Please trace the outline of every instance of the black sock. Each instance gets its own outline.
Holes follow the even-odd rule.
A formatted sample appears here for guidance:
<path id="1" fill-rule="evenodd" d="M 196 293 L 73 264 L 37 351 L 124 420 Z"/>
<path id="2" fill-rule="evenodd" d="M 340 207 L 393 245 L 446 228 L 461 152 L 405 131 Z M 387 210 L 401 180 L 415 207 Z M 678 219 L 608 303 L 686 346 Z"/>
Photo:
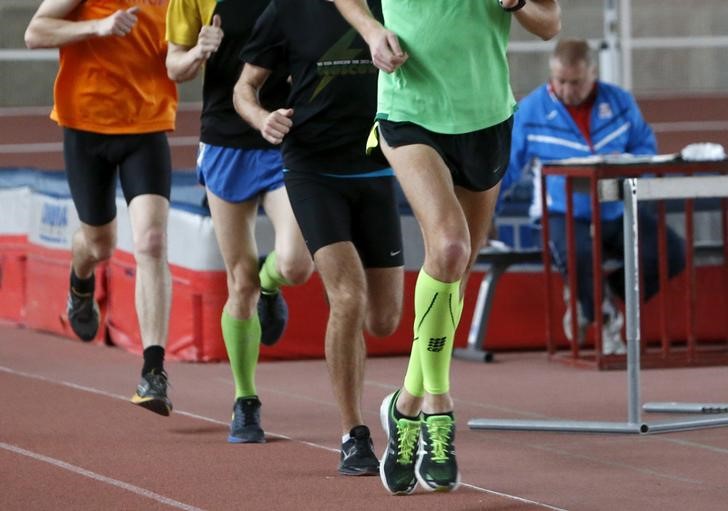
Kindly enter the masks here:
<path id="1" fill-rule="evenodd" d="M 403 414 L 397 409 L 395 404 L 393 408 L 393 414 L 395 419 L 397 420 L 402 419 L 406 419 L 412 421 L 418 421 L 419 419 L 420 418 L 416 416 L 414 417 L 407 416 Z"/>
<path id="2" fill-rule="evenodd" d="M 70 285 L 73 291 L 78 294 L 86 294 L 94 292 L 95 284 L 95 276 L 93 273 L 90 278 L 85 279 L 81 279 L 75 274 L 75 270 L 72 269 L 70 277 Z"/>
<path id="3" fill-rule="evenodd" d="M 145 348 L 143 353 L 144 361 L 142 372 L 142 376 L 143 376 L 153 371 L 159 373 L 163 372 L 163 366 L 165 351 L 164 347 L 156 345 Z"/>
<path id="4" fill-rule="evenodd" d="M 448 412 L 438 413 L 428 414 L 423 412 L 423 419 L 425 420 L 430 417 L 433 416 L 448 416 L 452 419 L 454 420 L 454 415 L 452 411 Z"/>

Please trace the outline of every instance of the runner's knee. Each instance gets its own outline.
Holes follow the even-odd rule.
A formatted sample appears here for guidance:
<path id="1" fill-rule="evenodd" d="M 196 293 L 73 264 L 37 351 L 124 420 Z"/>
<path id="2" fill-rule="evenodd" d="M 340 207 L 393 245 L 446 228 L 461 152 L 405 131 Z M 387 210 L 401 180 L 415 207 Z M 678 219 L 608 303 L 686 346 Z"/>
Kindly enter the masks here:
<path id="1" fill-rule="evenodd" d="M 379 337 L 385 337 L 393 334 L 399 325 L 401 315 L 400 311 L 395 308 L 390 308 L 383 311 L 372 311 L 368 314 L 366 327 L 368 332 L 374 336 Z"/>
<path id="2" fill-rule="evenodd" d="M 85 246 L 88 252 L 95 261 L 100 262 L 105 261 L 110 259 L 116 246 L 116 233 L 112 230 L 107 231 L 100 231 L 92 233 L 78 231 L 77 236 L 81 238 L 81 241 Z"/>
<path id="3" fill-rule="evenodd" d="M 452 281 L 458 279 L 465 272 L 470 256 L 470 247 L 466 240 L 460 239 L 456 237 L 446 235 L 441 237 L 437 237 L 427 256 L 429 257 L 436 270 L 437 275 L 431 277 L 441 280 Z"/>
<path id="4" fill-rule="evenodd" d="M 166 257 L 166 233 L 164 229 L 157 227 L 150 227 L 145 229 L 140 233 L 135 242 L 135 253 L 137 257 L 144 257 L 156 259 L 161 259 Z"/>
<path id="5" fill-rule="evenodd" d="M 277 252 L 277 262 L 279 271 L 281 275 L 289 285 L 299 285 L 305 283 L 312 273 L 314 268 L 313 263 L 307 253 L 297 256 L 289 257 Z"/>

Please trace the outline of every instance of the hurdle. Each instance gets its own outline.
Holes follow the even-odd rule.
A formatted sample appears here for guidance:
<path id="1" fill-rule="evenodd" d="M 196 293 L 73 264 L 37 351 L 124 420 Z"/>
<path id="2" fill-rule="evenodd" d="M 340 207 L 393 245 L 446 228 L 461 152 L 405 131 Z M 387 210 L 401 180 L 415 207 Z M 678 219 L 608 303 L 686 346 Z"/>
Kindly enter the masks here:
<path id="1" fill-rule="evenodd" d="M 639 201 L 649 201 L 673 199 L 728 197 L 728 176 L 692 176 L 686 177 L 628 178 L 622 184 L 624 208 L 625 272 L 625 306 L 627 349 L 627 421 L 530 420 L 474 418 L 467 422 L 470 429 L 575 432 L 644 434 L 669 432 L 728 426 L 728 417 L 704 418 L 651 422 L 642 421 L 640 401 L 640 319 L 639 254 L 639 237 L 637 219 L 637 206 Z M 681 413 L 723 413 L 728 410 L 728 404 L 712 403 L 645 403 L 645 411 L 655 411 Z M 620 190 L 616 178 L 610 186 L 603 187 L 599 197 L 603 202 L 619 198 L 608 190 Z"/>

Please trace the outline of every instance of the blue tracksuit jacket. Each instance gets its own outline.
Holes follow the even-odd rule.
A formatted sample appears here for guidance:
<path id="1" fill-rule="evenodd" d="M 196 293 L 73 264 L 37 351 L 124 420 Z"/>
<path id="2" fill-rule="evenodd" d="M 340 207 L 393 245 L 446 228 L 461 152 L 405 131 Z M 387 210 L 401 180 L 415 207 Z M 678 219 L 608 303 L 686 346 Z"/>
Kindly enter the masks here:
<path id="1" fill-rule="evenodd" d="M 654 134 L 644 119 L 632 95 L 628 92 L 614 85 L 598 81 L 595 101 L 591 116 L 590 131 L 592 142 L 590 146 L 563 104 L 552 94 L 547 85 L 543 85 L 521 100 L 515 115 L 509 168 L 502 184 L 502 189 L 507 189 L 510 184 L 518 180 L 523 170 L 532 170 L 535 176 L 534 199 L 530 214 L 531 218 L 539 218 L 541 213 L 540 182 L 540 168 L 544 162 L 575 157 L 584 157 L 597 154 L 620 154 L 649 155 L 657 153 Z M 547 201 L 550 212 L 565 213 L 564 177 L 551 175 L 547 180 Z M 588 194 L 576 193 L 574 197 L 574 217 L 586 219 L 591 219 L 591 207 Z M 622 202 L 602 203 L 601 212 L 603 220 L 616 219 L 622 215 Z"/>

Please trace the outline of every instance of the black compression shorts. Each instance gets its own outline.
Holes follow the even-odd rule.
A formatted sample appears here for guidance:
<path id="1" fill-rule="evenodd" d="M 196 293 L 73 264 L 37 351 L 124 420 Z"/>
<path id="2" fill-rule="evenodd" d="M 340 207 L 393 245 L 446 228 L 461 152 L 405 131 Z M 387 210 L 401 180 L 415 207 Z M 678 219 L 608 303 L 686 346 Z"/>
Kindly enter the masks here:
<path id="1" fill-rule="evenodd" d="M 403 266 L 403 258 L 400 219 L 397 205 L 394 176 L 374 177 L 336 177 L 307 172 L 287 171 L 283 176 L 291 205 L 311 255 L 321 248 L 342 241 L 353 242 L 365 268 L 385 268 Z"/>
<path id="2" fill-rule="evenodd" d="M 147 194 L 161 195 L 169 200 L 171 188 L 171 158 L 167 138 L 164 132 L 124 135 L 109 135 L 64 128 L 64 156 L 67 176 L 72 197 L 80 219 L 83 223 L 94 226 L 105 225 L 116 217 L 116 176 L 118 168 L 122 190 L 127 204 L 136 196 Z"/>
<path id="3" fill-rule="evenodd" d="M 394 147 L 417 144 L 429 145 L 439 154 L 451 172 L 454 184 L 473 191 L 484 191 L 496 186 L 502 178 L 508 166 L 510 154 L 513 117 L 494 126 L 473 132 L 455 135 L 434 133 L 414 123 L 379 120 L 380 134 L 389 146 Z"/>

